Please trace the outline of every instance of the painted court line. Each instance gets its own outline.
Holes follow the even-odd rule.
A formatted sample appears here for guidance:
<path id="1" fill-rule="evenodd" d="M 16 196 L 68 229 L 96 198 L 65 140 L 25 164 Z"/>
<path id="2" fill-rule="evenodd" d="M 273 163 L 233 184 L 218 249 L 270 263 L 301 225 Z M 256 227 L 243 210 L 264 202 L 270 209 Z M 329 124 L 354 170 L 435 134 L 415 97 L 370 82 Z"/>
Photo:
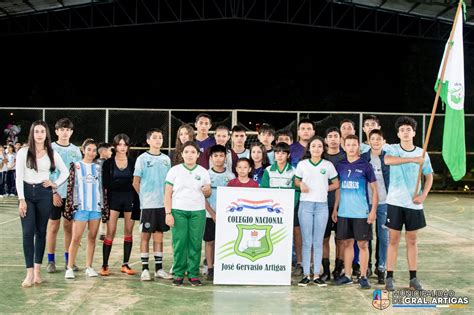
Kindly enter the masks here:
<path id="1" fill-rule="evenodd" d="M 446 222 L 452 224 L 467 228 L 469 227 L 467 227 L 462 224 L 449 220 L 446 219 L 435 215 L 429 215 L 429 217 L 432 217 Z"/>
<path id="2" fill-rule="evenodd" d="M 431 206 L 435 206 L 448 204 L 455 203 L 459 201 L 459 198 L 457 197 L 451 197 L 455 199 L 448 201 L 437 202 L 432 204 L 429 205 Z"/>

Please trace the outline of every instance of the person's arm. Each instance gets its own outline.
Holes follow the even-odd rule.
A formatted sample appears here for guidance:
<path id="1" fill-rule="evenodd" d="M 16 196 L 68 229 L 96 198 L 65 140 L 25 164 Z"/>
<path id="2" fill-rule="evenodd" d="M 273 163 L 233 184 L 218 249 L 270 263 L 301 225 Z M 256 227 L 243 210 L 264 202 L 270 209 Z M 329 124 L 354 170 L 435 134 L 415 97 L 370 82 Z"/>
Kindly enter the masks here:
<path id="1" fill-rule="evenodd" d="M 339 188 L 339 181 L 337 177 L 336 177 L 332 179 L 331 178 L 331 183 L 328 187 L 328 192 L 336 190 Z"/>
<path id="2" fill-rule="evenodd" d="M 209 173 L 206 171 L 204 174 L 203 186 L 202 186 L 201 190 L 205 198 L 208 198 L 212 193 L 211 185 L 211 181 Z"/>
<path id="3" fill-rule="evenodd" d="M 309 187 L 301 180 L 303 179 L 296 176 L 295 177 L 294 182 L 295 186 L 300 188 L 300 191 L 304 193 L 308 193 L 309 191 Z"/>
<path id="4" fill-rule="evenodd" d="M 367 222 L 368 224 L 372 224 L 375 221 L 377 208 L 378 206 L 378 195 L 377 184 L 375 180 L 374 182 L 370 183 L 371 188 L 372 192 L 372 207 L 368 217 Z"/>
<path id="5" fill-rule="evenodd" d="M 340 198 L 340 188 L 339 188 L 335 190 L 335 201 L 333 211 L 331 217 L 333 222 L 336 223 L 337 223 L 338 209 Z"/>
<path id="6" fill-rule="evenodd" d="M 142 177 L 136 176 L 133 177 L 133 181 L 132 185 L 137 193 L 139 194 L 140 190 L 140 186 L 141 178 Z"/>
<path id="7" fill-rule="evenodd" d="M 20 150 L 18 155 L 17 156 L 18 163 L 17 164 L 18 166 L 16 172 L 16 183 L 15 181 L 19 203 L 19 213 L 20 217 L 25 217 L 26 215 L 27 209 L 27 205 L 25 200 L 24 191 L 24 178 L 26 166 L 26 154 L 28 149 L 23 149 L 25 150 Z"/>
<path id="8" fill-rule="evenodd" d="M 206 184 L 202 186 L 201 191 L 202 191 L 205 198 L 208 198 L 212 193 L 212 192 L 210 184 Z"/>
<path id="9" fill-rule="evenodd" d="M 265 188 L 269 188 L 270 186 L 269 178 L 269 174 L 267 170 L 265 169 L 263 174 L 262 179 L 260 183 L 260 187 Z"/>
<path id="10" fill-rule="evenodd" d="M 65 182 L 69 176 L 69 169 L 67 168 L 59 154 L 56 152 L 54 152 L 54 162 L 60 173 L 58 177 L 54 182 L 54 185 L 50 185 L 55 189 Z M 45 181 L 48 182 L 49 180 Z M 44 183 L 43 186 L 45 185 Z"/>
<path id="11" fill-rule="evenodd" d="M 214 223 L 216 220 L 216 213 L 214 209 L 212 208 L 207 199 L 205 201 L 205 205 L 206 211 L 210 214 L 212 219 L 213 219 Z"/>
<path id="12" fill-rule="evenodd" d="M 409 163 L 413 163 L 422 164 L 424 160 L 423 157 L 419 156 L 420 157 L 400 157 L 388 155 L 385 155 L 385 157 L 384 161 L 386 165 L 397 165 Z"/>
<path id="13" fill-rule="evenodd" d="M 165 190 L 164 199 L 165 213 L 166 217 L 165 218 L 165 222 L 168 226 L 173 227 L 174 225 L 174 218 L 171 211 L 172 211 L 172 195 L 173 187 L 170 183 L 166 183 Z"/>
<path id="14" fill-rule="evenodd" d="M 427 197 L 430 190 L 431 190 L 433 182 L 433 174 L 431 173 L 424 175 L 425 183 L 424 181 L 424 186 L 421 194 L 418 194 L 414 196 L 413 201 L 416 204 L 422 204 Z"/>
<path id="15" fill-rule="evenodd" d="M 105 161 L 104 160 L 102 171 L 102 184 L 105 192 L 106 194 L 109 189 L 110 185 L 110 174 L 111 164 L 113 157 L 109 159 Z"/>

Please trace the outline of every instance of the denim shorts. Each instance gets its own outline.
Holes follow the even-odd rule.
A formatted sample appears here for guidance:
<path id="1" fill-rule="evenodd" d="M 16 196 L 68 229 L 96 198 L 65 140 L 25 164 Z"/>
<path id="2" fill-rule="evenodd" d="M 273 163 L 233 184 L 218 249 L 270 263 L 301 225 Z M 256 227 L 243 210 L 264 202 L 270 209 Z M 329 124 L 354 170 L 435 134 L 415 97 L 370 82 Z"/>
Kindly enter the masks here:
<path id="1" fill-rule="evenodd" d="M 101 219 L 101 213 L 96 211 L 80 210 L 79 210 L 75 212 L 74 216 L 74 220 L 76 221 L 87 222 L 93 220 L 97 220 Z"/>

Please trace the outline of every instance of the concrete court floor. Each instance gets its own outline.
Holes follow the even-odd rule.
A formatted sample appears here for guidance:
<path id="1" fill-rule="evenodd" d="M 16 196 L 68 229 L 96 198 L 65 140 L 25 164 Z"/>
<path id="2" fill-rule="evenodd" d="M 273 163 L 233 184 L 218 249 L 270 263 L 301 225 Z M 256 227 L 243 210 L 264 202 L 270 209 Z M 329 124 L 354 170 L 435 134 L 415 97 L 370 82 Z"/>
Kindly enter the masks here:
<path id="1" fill-rule="evenodd" d="M 335 287 L 330 283 L 325 289 L 312 286 L 304 288 L 295 285 L 301 279 L 293 278 L 293 286 L 215 286 L 208 282 L 201 287 L 192 287 L 188 284 L 179 288 L 172 287 L 168 279 L 141 283 L 138 272 L 136 276 L 128 276 L 120 273 L 122 253 L 123 231 L 122 222 L 119 221 L 118 236 L 115 241 L 111 256 L 111 277 L 86 279 L 83 272 L 76 273 L 76 280 L 65 280 L 63 271 L 53 274 L 42 273 L 44 283 L 24 290 L 20 285 L 25 273 L 21 241 L 21 228 L 16 205 L 16 197 L 0 198 L 0 313 L 30 313 L 105 314 L 126 313 L 143 314 L 165 312 L 169 314 L 199 314 L 203 313 L 240 314 L 285 314 L 352 313 L 356 314 L 381 312 L 372 307 L 372 290 L 361 291 L 357 285 Z M 457 296 L 469 296 L 471 303 L 466 309 L 397 309 L 390 307 L 383 312 L 393 314 L 406 313 L 421 314 L 444 313 L 456 314 L 463 313 L 474 313 L 474 211 L 474 197 L 466 195 L 431 194 L 424 205 L 428 226 L 419 233 L 419 258 L 418 275 L 426 289 L 453 289 Z M 395 277 L 399 288 L 408 286 L 408 272 L 405 247 L 402 238 Z M 131 264 L 139 271 L 141 267 L 139 259 L 139 233 L 135 227 Z M 170 233 L 165 238 L 165 251 L 164 264 L 167 269 L 171 264 Z M 57 250 L 57 263 L 60 268 L 64 265 L 62 232 L 59 236 Z M 102 256 L 102 242 L 98 241 L 94 262 L 96 270 L 100 268 Z M 83 269 L 85 261 L 85 239 L 78 255 L 78 266 Z M 382 289 L 376 282 L 376 278 L 371 278 L 373 289 Z"/>

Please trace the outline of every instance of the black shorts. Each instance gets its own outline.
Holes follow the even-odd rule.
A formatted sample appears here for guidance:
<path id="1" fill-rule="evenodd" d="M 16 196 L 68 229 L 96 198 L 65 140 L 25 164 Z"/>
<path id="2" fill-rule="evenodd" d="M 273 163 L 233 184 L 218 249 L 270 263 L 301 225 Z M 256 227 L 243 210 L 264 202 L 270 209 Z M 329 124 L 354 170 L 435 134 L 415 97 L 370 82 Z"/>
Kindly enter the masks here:
<path id="1" fill-rule="evenodd" d="M 354 239 L 357 241 L 367 241 L 372 240 L 373 236 L 372 235 L 372 225 L 367 223 L 367 218 L 347 218 L 338 216 L 338 226 L 337 231 L 336 238 L 342 240 L 350 239 Z"/>
<path id="2" fill-rule="evenodd" d="M 108 200 L 110 209 L 113 210 L 120 212 L 132 212 L 133 205 L 134 201 L 134 197 L 132 192 L 111 192 L 110 191 Z"/>
<path id="3" fill-rule="evenodd" d="M 203 237 L 203 240 L 206 242 L 210 242 L 215 240 L 215 223 L 213 219 L 211 218 L 206 218 L 206 222 L 205 229 Z"/>
<path id="4" fill-rule="evenodd" d="M 146 233 L 165 232 L 170 230 L 169 226 L 165 222 L 165 218 L 166 216 L 164 208 L 158 208 L 156 209 L 144 209 L 141 211 L 140 226 L 140 231 Z"/>
<path id="5" fill-rule="evenodd" d="M 293 225 L 294 227 L 298 227 L 300 226 L 298 214 L 299 208 L 299 201 L 298 201 L 295 206 L 294 211 L 294 220 Z"/>
<path id="6" fill-rule="evenodd" d="M 423 209 L 418 210 L 416 209 L 411 209 L 392 205 L 388 205 L 387 214 L 387 220 L 385 224 L 388 228 L 399 231 L 401 231 L 405 224 L 405 231 L 413 231 L 418 230 L 426 226 L 426 223 Z"/>
<path id="7" fill-rule="evenodd" d="M 62 199 L 62 206 L 58 207 L 57 207 L 53 205 L 50 215 L 50 219 L 53 220 L 58 220 L 61 218 L 62 214 L 65 210 L 65 207 L 66 199 Z"/>
<path id="8" fill-rule="evenodd" d="M 335 231 L 337 235 L 337 223 L 334 223 L 332 220 L 332 216 L 333 208 L 328 208 L 329 212 L 328 220 L 324 236 L 324 238 L 327 238 L 331 236 L 331 232 L 334 231 Z"/>

